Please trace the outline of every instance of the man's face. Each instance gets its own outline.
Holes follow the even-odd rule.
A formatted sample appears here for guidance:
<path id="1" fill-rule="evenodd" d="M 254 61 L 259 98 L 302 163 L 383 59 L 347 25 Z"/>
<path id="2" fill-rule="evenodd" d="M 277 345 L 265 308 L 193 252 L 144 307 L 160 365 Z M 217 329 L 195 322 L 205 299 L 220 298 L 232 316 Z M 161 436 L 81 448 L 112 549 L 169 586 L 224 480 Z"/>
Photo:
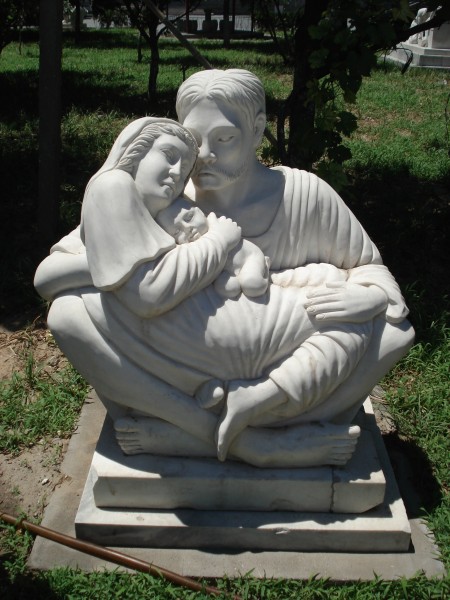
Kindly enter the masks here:
<path id="1" fill-rule="evenodd" d="M 191 109 L 182 125 L 192 130 L 197 137 L 201 140 L 200 151 L 194 171 L 191 176 L 195 186 L 203 190 L 218 190 L 237 180 L 246 173 L 250 162 L 255 157 L 255 136 L 246 123 L 244 118 L 236 110 L 210 100 L 202 99 Z"/>

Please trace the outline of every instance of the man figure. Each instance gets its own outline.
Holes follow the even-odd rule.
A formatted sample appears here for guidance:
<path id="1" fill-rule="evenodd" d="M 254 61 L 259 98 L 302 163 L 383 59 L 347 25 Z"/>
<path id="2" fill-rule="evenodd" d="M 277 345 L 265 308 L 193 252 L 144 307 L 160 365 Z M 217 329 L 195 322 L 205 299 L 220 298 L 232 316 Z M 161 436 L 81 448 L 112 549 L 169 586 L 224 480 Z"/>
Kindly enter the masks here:
<path id="1" fill-rule="evenodd" d="M 227 403 L 217 435 L 218 456 L 225 456 L 232 441 L 249 423 L 265 426 L 265 418 L 255 423 L 253 407 L 265 405 L 269 420 L 277 415 L 291 424 L 318 421 L 349 423 L 373 387 L 413 344 L 414 330 L 405 318 L 408 312 L 395 280 L 383 264 L 378 251 L 354 216 L 335 192 L 327 184 L 311 174 L 286 168 L 268 169 L 256 159 L 255 151 L 261 140 L 266 123 L 264 90 L 258 78 L 247 70 L 231 69 L 198 72 L 185 81 L 180 88 L 177 97 L 177 111 L 180 122 L 192 131 L 200 142 L 200 153 L 192 178 L 192 185 L 188 191 L 205 213 L 212 212 L 232 218 L 242 229 L 242 235 L 256 244 L 270 259 L 273 270 L 289 269 L 313 262 L 329 263 L 349 271 L 348 281 L 324 287 L 312 292 L 306 306 L 311 316 L 321 321 L 359 323 L 374 319 L 374 333 L 369 349 L 348 378 L 319 405 L 299 416 L 295 416 L 295 401 L 302 391 L 293 389 L 288 395 L 275 383 L 276 377 L 250 382 L 237 382 L 228 393 L 239 401 Z M 280 374 L 295 371 L 301 358 L 293 356 L 280 365 Z"/>

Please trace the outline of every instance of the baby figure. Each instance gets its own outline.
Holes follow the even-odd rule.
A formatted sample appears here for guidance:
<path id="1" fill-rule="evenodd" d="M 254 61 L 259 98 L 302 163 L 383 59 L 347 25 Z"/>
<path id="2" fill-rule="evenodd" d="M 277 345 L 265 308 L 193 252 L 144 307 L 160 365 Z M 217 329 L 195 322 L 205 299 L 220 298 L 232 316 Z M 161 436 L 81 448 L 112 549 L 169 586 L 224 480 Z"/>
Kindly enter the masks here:
<path id="1" fill-rule="evenodd" d="M 237 245 L 229 254 L 223 271 L 214 283 L 215 290 L 224 298 L 235 298 L 242 292 L 248 297 L 256 297 L 265 293 L 269 284 L 269 260 L 256 245 L 242 238 Z M 158 213 L 156 220 L 161 227 L 174 238 L 177 244 L 182 244 L 194 242 L 206 233 L 209 228 L 207 218 L 200 208 L 185 198 L 179 197 L 168 207 Z"/>

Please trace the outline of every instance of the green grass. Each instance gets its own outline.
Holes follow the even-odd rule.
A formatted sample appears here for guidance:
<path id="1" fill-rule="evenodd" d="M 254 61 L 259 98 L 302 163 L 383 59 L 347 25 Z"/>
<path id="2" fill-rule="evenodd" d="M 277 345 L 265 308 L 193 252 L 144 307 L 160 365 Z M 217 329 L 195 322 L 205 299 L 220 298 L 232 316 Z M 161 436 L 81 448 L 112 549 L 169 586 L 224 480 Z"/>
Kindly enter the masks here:
<path id="1" fill-rule="evenodd" d="M 98 572 L 89 574 L 73 569 L 55 569 L 45 573 L 31 574 L 16 564 L 13 583 L 8 583 L 9 600 L 24 598 L 55 598 L 93 600 L 100 598 L 115 598 L 135 600 L 147 599 L 154 600 L 202 600 L 213 597 L 201 592 L 192 592 L 146 574 L 136 574 L 132 576 L 115 571 L 109 572 Z M 384 581 L 377 579 L 371 582 L 348 583 L 339 585 L 322 579 L 312 578 L 308 581 L 257 579 L 246 576 L 231 581 L 223 580 L 211 582 L 224 592 L 219 598 L 230 599 L 237 593 L 243 600 L 347 600 L 351 599 L 364 600 L 405 600 L 446 599 L 450 593 L 449 581 L 429 580 L 419 576 L 406 580 Z M 0 585 L 3 579 L 0 569 Z"/>
<path id="2" fill-rule="evenodd" d="M 411 69 L 402 77 L 398 68 L 388 64 L 385 71 L 381 66 L 364 83 L 356 106 L 359 128 L 348 142 L 354 157 L 344 166 L 351 182 L 343 196 L 368 231 L 403 289 L 417 334 L 415 346 L 383 383 L 399 432 L 386 442 L 410 457 L 412 479 L 421 502 L 414 516 L 424 515 L 436 537 L 447 569 L 450 563 L 449 440 L 448 429 L 450 422 L 448 371 L 449 362 L 448 287 L 449 259 L 446 247 L 450 185 L 449 133 L 445 113 L 450 91 L 444 71 Z M 148 63 L 138 64 L 133 31 L 87 32 L 80 47 L 74 47 L 72 36 L 65 36 L 61 208 L 61 235 L 78 222 L 85 183 L 103 161 L 117 133 L 131 118 L 149 113 L 174 117 L 175 94 L 186 68 L 188 76 L 198 68 L 187 53 L 173 39 L 162 39 L 158 105 L 148 106 L 146 95 Z M 35 41 L 24 43 L 21 55 L 16 44 L 9 45 L 0 56 L 0 84 L 3 92 L 0 119 L 0 156 L 3 172 L 2 240 L 4 248 L 0 255 L 0 309 L 5 316 L 20 310 L 44 311 L 31 285 L 34 269 L 49 248 L 42 248 L 35 230 L 37 186 L 37 78 L 38 50 Z M 53 432 L 63 431 L 68 435 L 82 399 L 69 400 L 83 387 L 73 370 L 62 373 L 58 381 L 50 380 L 30 358 L 24 373 L 18 374 L 2 387 L 0 406 L 0 445 L 14 452 Z M 92 598 L 97 597 L 202 598 L 202 594 L 193 594 L 148 576 L 107 573 L 86 574 L 73 570 L 55 570 L 39 574 L 30 573 L 24 566 L 30 540 L 7 529 L 6 536 L 10 554 L 0 569 L 0 580 L 11 598 Z M 389 582 L 352 583 L 341 585 L 313 578 L 310 582 L 258 580 L 247 577 L 238 580 L 212 582 L 245 598 L 441 598 L 450 597 L 449 579 L 428 581 L 425 577 Z M 291 77 L 266 41 L 234 42 L 227 53 L 218 41 L 204 40 L 195 43 L 215 67 L 245 67 L 260 75 L 268 93 L 268 116 L 272 119 L 289 90 Z M 23 427 L 13 418 L 20 413 Z"/>
<path id="3" fill-rule="evenodd" d="M 422 492 L 423 512 L 434 533 L 445 563 L 450 565 L 450 513 L 449 474 L 450 438 L 449 434 L 450 414 L 450 386 L 449 375 L 450 339 L 447 315 L 444 314 L 440 320 L 431 323 L 427 335 L 430 341 L 421 340 L 414 346 L 408 355 L 392 372 L 386 380 L 387 398 L 391 412 L 397 423 L 403 440 L 414 445 L 412 456 L 417 460 L 416 469 L 415 486 Z"/>
<path id="4" fill-rule="evenodd" d="M 14 373 L 10 380 L 0 384 L 0 447 L 4 453 L 17 453 L 25 447 L 35 445 L 39 440 L 56 436 L 63 438 L 70 436 L 74 428 L 87 392 L 88 386 L 71 365 L 53 375 L 41 370 L 34 360 L 33 355 L 29 353 L 26 363 L 25 371 L 21 373 Z"/>
<path id="5" fill-rule="evenodd" d="M 387 65 L 387 74 L 380 66 L 364 84 L 358 99 L 357 109 L 359 130 L 348 144 L 355 157 L 346 165 L 350 169 L 360 169 L 374 161 L 381 167 L 391 170 L 406 169 L 412 176 L 429 181 L 437 181 L 443 178 L 448 179 L 450 170 L 449 143 L 449 134 L 446 114 L 450 91 L 445 71 L 409 69 L 404 76 L 395 66 Z"/>

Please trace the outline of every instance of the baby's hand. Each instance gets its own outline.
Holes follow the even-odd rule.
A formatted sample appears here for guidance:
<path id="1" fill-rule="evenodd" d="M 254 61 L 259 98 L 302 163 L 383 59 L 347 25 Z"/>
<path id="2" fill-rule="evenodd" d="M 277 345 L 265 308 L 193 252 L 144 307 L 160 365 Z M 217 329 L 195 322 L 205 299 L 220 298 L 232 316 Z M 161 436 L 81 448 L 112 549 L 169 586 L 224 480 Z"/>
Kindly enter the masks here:
<path id="1" fill-rule="evenodd" d="M 229 250 L 235 247 L 241 239 L 241 228 L 233 221 L 225 216 L 217 217 L 214 213 L 210 213 L 207 218 L 208 221 L 209 231 L 215 231 L 221 234 L 221 235 L 225 240 Z"/>
<path id="2" fill-rule="evenodd" d="M 223 271 L 217 278 L 214 282 L 214 287 L 218 294 L 223 298 L 235 298 L 240 295 L 241 291 L 242 291 L 241 286 L 237 277 L 231 275 L 227 272 Z"/>

